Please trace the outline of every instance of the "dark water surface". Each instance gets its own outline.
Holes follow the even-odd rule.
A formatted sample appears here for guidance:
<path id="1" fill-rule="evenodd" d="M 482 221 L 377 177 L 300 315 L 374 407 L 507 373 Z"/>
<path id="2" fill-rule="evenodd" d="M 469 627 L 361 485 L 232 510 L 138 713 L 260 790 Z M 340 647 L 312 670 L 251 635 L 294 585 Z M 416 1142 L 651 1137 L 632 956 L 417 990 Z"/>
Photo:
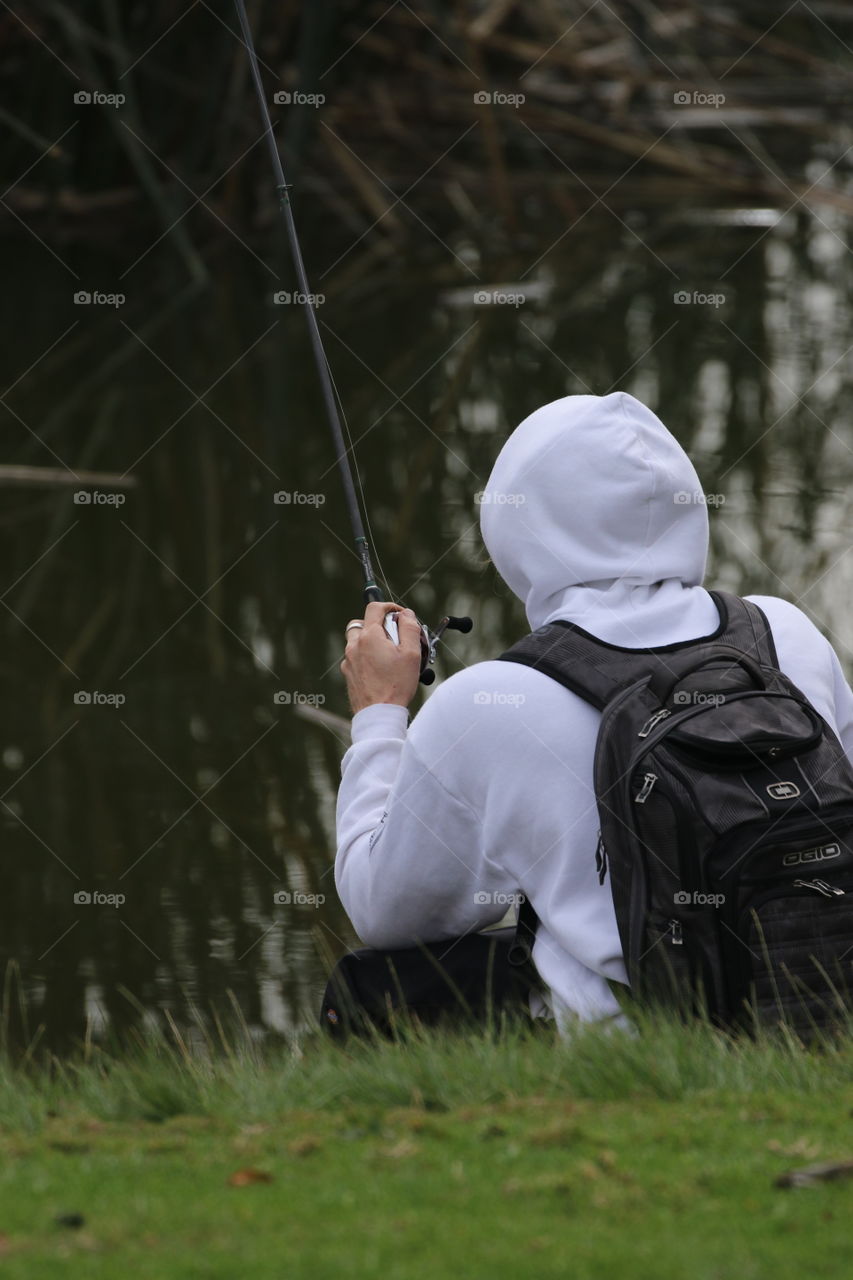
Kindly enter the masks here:
<path id="1" fill-rule="evenodd" d="M 121 1029 L 169 1010 L 179 1022 L 235 999 L 253 1029 L 282 1031 L 312 1017 L 328 962 L 353 941 L 333 885 L 333 804 L 342 747 L 335 736 L 295 713 L 299 702 L 346 714 L 339 663 L 343 624 L 359 610 L 359 579 L 300 313 L 272 296 L 293 286 L 287 266 L 230 239 L 212 265 L 208 284 L 164 289 L 160 244 L 142 261 L 115 240 L 103 254 L 60 245 L 61 263 L 30 237 L 4 278 L 4 462 L 130 472 L 137 482 L 122 505 L 74 502 L 75 488 L 4 488 L 0 524 L 3 617 L 0 950 L 16 967 L 30 1023 L 60 1048 L 109 1021 Z M 394 594 L 432 622 L 446 610 L 473 615 L 476 631 L 443 650 L 441 673 L 496 653 L 524 629 L 523 613 L 488 566 L 478 539 L 476 498 L 506 432 L 538 405 L 569 392 L 629 390 L 653 406 L 691 452 L 711 500 L 713 581 L 729 589 L 775 593 L 798 602 L 828 629 L 846 665 L 851 661 L 851 286 L 847 219 L 826 204 L 757 210 L 679 207 L 617 219 L 600 206 L 579 221 L 533 206 L 510 251 L 424 236 L 419 254 L 376 253 L 374 243 L 331 243 L 300 209 L 313 287 L 326 294 L 318 313 L 352 432 L 380 563 Z M 74 305 L 77 289 L 124 292 L 123 306 Z M 475 303 L 479 291 L 525 295 L 522 302 Z"/>

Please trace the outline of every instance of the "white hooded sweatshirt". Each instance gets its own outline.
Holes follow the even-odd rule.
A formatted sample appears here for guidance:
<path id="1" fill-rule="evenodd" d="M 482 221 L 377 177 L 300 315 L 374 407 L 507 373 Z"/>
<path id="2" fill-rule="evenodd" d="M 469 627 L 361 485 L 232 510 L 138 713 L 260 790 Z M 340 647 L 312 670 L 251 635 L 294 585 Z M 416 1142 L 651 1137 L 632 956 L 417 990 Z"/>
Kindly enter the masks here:
<path id="1" fill-rule="evenodd" d="M 607 980 L 627 981 L 610 889 L 599 884 L 594 862 L 599 824 L 591 776 L 600 713 L 541 672 L 515 663 L 488 661 L 473 665 L 440 685 L 408 726 L 407 710 L 386 704 L 365 708 L 352 719 L 352 745 L 344 757 L 338 803 L 337 890 L 355 928 L 366 946 L 388 948 L 452 939 L 501 920 L 513 893 L 527 895 L 540 921 L 533 957 L 559 1024 L 616 1016 L 619 1008 Z M 681 446 L 650 410 L 626 393 L 569 396 L 538 409 L 515 430 L 499 453 L 480 506 L 482 535 L 495 567 L 525 606 L 531 628 L 566 618 L 609 644 L 630 648 L 654 647 L 710 635 L 719 626 L 716 606 L 702 586 L 708 543 L 707 507 L 696 472 Z M 781 668 L 812 701 L 853 757 L 853 698 L 833 649 L 801 611 L 779 598 L 750 597 L 763 609 L 771 625 Z"/>

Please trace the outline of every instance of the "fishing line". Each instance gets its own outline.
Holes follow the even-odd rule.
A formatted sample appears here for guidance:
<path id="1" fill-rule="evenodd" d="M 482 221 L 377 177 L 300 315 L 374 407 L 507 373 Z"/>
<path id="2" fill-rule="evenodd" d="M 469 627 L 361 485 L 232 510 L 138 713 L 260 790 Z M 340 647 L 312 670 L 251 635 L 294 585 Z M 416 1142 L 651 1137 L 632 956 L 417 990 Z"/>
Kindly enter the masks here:
<path id="1" fill-rule="evenodd" d="M 259 65 L 244 0 L 235 0 L 236 8 L 272 163 L 280 209 L 285 224 L 313 354 L 319 377 L 326 414 L 332 434 L 356 551 L 363 573 L 363 597 L 366 603 L 382 601 L 383 593 L 376 581 L 367 534 L 373 536 L 366 512 L 366 497 L 357 466 L 350 465 L 349 453 L 355 463 L 355 446 L 324 346 L 305 268 L 289 195 L 291 188 L 285 177 L 262 82 Z M 435 677 L 430 667 L 434 661 L 437 642 L 448 628 L 465 633 L 472 629 L 471 619 L 446 615 L 433 631 L 421 623 L 421 683 L 431 684 Z M 384 625 L 389 638 L 398 643 L 396 614 L 388 612 Z M 377 555 L 380 574 L 388 590 L 389 585 Z"/>
<path id="2" fill-rule="evenodd" d="M 397 601 L 398 597 L 391 587 L 390 581 L 384 569 L 375 541 L 369 517 L 366 496 L 357 461 L 355 457 L 355 444 L 353 440 L 342 398 L 335 380 L 333 372 L 327 361 L 327 368 L 337 402 L 346 438 L 349 443 L 350 452 L 354 460 L 354 477 L 361 500 L 361 504 L 364 515 L 364 522 L 373 552 L 373 557 L 377 566 L 379 579 L 384 583 L 386 591 L 385 599 Z"/>
<path id="3" fill-rule="evenodd" d="M 375 579 L 369 547 L 346 447 L 338 405 L 316 316 L 289 197 L 290 185 L 286 180 L 274 134 L 244 0 L 235 0 L 236 7 L 250 66 L 275 177 L 280 208 L 285 224 L 315 362 L 318 371 L 326 414 L 333 438 L 356 550 L 363 571 L 363 595 L 366 602 L 382 600 L 382 593 Z"/>

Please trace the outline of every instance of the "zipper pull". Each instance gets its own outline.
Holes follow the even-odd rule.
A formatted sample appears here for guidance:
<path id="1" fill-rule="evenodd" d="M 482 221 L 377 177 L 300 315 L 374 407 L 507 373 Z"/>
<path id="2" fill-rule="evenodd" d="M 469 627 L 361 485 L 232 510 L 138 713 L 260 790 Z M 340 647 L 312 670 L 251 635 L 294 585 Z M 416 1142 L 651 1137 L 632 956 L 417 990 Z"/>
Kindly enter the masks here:
<path id="1" fill-rule="evenodd" d="M 669 921 L 670 940 L 672 946 L 683 946 L 683 932 L 681 922 L 677 920 L 673 919 Z"/>
<path id="2" fill-rule="evenodd" d="M 826 882 L 821 880 L 819 883 L 821 884 L 825 891 L 829 891 L 832 896 L 845 896 L 845 891 L 837 886 L 831 885 Z"/>
<path id="3" fill-rule="evenodd" d="M 798 879 L 793 882 L 793 886 L 813 890 L 825 897 L 831 898 L 845 895 L 845 891 L 822 880 L 816 879 L 809 881 Z"/>
<path id="4" fill-rule="evenodd" d="M 657 780 L 657 775 L 650 773 L 645 773 L 643 784 L 637 795 L 634 798 L 636 804 L 644 804 L 651 793 Z"/>
<path id="5" fill-rule="evenodd" d="M 646 738 L 651 732 L 654 727 L 662 720 L 668 717 L 672 714 L 668 709 L 662 709 L 651 716 L 637 735 L 640 738 Z"/>
<path id="6" fill-rule="evenodd" d="M 599 882 L 602 886 L 606 879 L 608 867 L 606 850 L 603 841 L 601 831 L 599 831 L 595 859 L 596 868 L 598 875 Z"/>

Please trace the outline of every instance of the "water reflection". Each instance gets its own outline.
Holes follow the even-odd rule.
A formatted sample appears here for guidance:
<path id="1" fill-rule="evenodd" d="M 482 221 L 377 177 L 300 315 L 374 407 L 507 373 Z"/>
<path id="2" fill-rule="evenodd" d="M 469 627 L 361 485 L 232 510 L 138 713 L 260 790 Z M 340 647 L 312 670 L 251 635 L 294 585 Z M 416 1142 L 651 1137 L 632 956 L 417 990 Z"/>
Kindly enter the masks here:
<path id="1" fill-rule="evenodd" d="M 72 490 L 6 489 L 0 528 L 4 569 L 3 891 L 0 897 L 2 952 L 18 964 L 30 1022 L 57 1048 L 82 1035 L 87 1018 L 127 1029 L 149 1011 L 227 1008 L 229 991 L 252 1028 L 282 1031 L 312 1016 L 327 963 L 353 940 L 332 886 L 333 804 L 342 745 L 335 735 L 295 714 L 304 699 L 346 713 L 338 666 L 343 622 L 358 609 L 359 580 L 300 314 L 273 301 L 269 275 L 227 249 L 209 286 L 164 296 L 136 272 L 123 309 L 79 314 L 68 285 L 35 247 L 6 286 L 5 384 L 13 383 L 3 437 L 8 461 L 133 471 L 138 483 L 123 505 L 74 503 Z M 592 217 L 564 239 L 565 224 L 544 216 L 526 228 L 527 247 L 494 260 L 470 240 L 451 246 L 478 274 L 475 282 L 439 244 L 408 264 L 356 253 L 327 278 L 320 318 L 352 432 L 382 570 L 395 595 L 432 620 L 447 609 L 475 617 L 475 632 L 444 649 L 443 670 L 493 655 L 524 628 L 523 615 L 485 561 L 477 536 L 476 499 L 504 433 L 536 406 L 571 391 L 626 389 L 651 403 L 690 450 L 712 496 L 713 577 L 722 587 L 786 595 L 820 618 L 849 662 L 851 472 L 848 232 L 840 212 L 674 208 L 666 218 L 637 209 L 619 223 Z M 305 257 L 323 272 L 337 250 L 309 228 Z M 27 373 L 28 366 L 72 325 L 72 330 Z M 79 274 L 93 276 L 98 263 L 79 261 Z"/>

